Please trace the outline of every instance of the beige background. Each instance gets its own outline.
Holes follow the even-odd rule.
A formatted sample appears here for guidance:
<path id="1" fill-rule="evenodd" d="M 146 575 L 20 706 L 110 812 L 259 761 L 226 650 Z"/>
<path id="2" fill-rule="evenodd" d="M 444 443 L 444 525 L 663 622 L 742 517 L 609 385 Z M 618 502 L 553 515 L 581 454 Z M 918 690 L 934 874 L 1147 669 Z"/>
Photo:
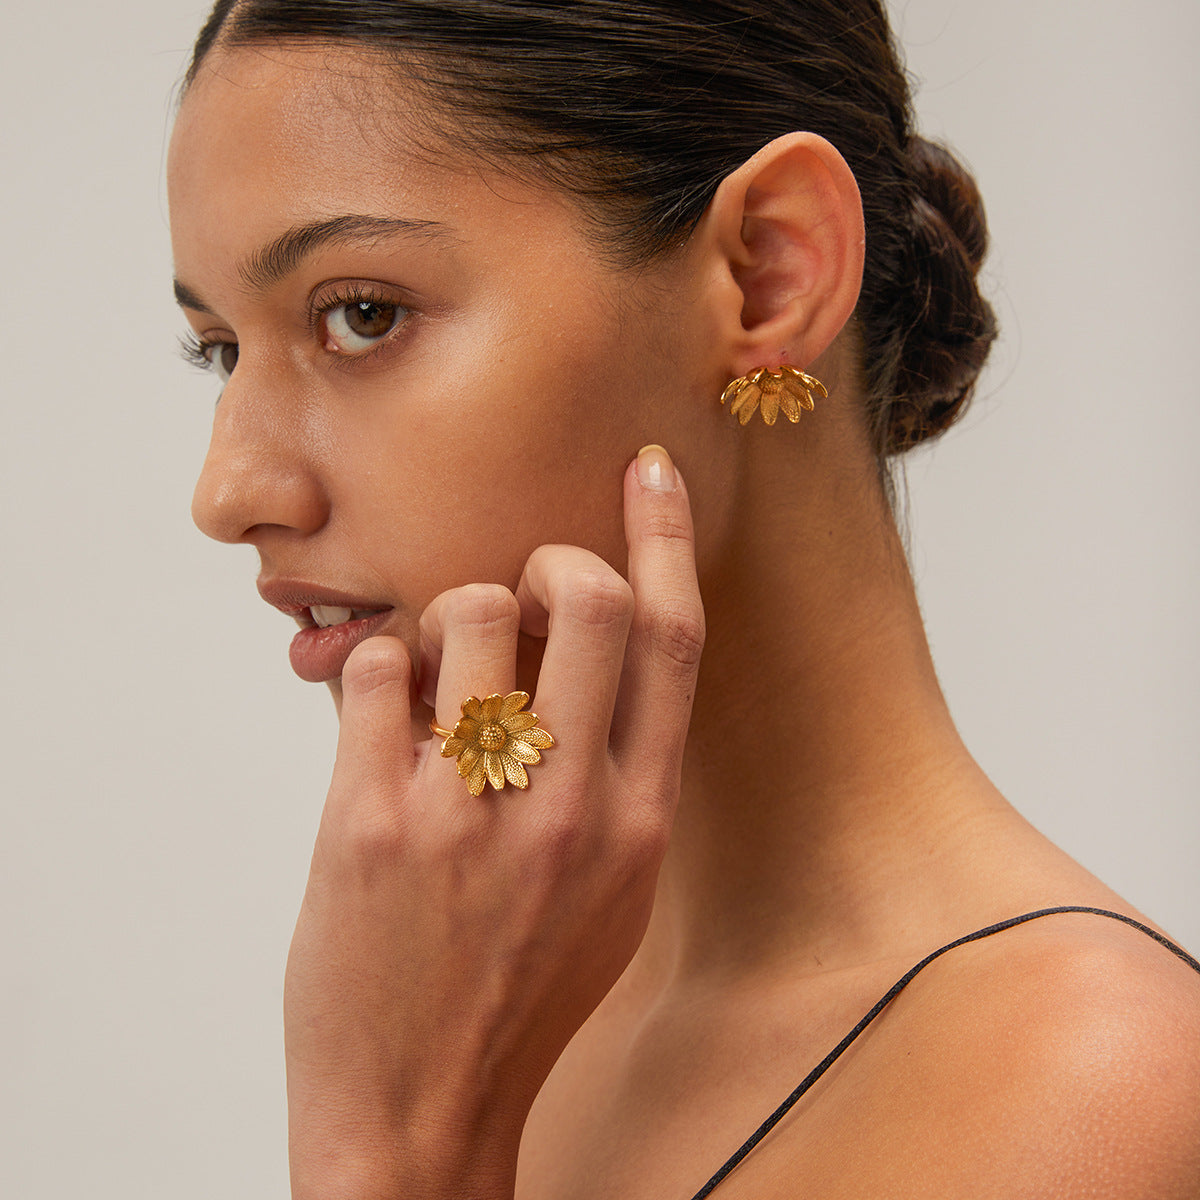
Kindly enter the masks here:
<path id="1" fill-rule="evenodd" d="M 202 458 L 214 388 L 172 356 L 181 322 L 169 302 L 170 263 L 160 180 L 170 93 L 204 6 L 192 0 L 7 3 L 0 47 L 3 124 L 0 388 L 3 392 L 3 801 L 0 976 L 0 1194 L 25 1198 L 285 1196 L 285 1131 L 279 1009 L 282 965 L 331 760 L 333 712 L 322 691 L 296 682 L 287 665 L 288 624 L 253 595 L 254 553 L 206 544 L 187 519 L 191 479 Z M 1200 10 L 1192 1 L 914 0 L 897 6 L 928 129 L 953 139 L 975 166 L 988 199 L 996 243 L 988 274 L 1002 313 L 1005 335 L 970 421 L 910 467 L 915 567 L 942 678 L 969 742 L 1006 792 L 1035 822 L 1193 947 L 1200 946 L 1197 720 L 1198 438 L 1196 301 Z"/>

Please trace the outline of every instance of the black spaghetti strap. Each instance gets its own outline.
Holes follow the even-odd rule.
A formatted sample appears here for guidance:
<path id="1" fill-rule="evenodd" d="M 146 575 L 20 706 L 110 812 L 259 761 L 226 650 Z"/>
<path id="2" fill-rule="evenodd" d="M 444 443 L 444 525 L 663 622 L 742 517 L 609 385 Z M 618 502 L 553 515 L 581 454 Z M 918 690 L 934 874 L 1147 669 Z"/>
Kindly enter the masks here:
<path id="1" fill-rule="evenodd" d="M 895 998 L 923 969 L 944 954 L 963 945 L 998 933 L 1038 918 L 1063 913 L 1088 913 L 1120 921 L 1137 929 L 1161 944 L 1200 974 L 1200 962 L 1186 951 L 1144 924 L 1126 915 L 1108 910 L 1083 906 L 1060 906 L 1035 911 L 1011 918 L 964 936 L 938 949 L 919 962 L 894 984 L 850 1032 L 755 1131 L 694 1196 L 691 1200 L 704 1200 L 743 1160 Z"/>

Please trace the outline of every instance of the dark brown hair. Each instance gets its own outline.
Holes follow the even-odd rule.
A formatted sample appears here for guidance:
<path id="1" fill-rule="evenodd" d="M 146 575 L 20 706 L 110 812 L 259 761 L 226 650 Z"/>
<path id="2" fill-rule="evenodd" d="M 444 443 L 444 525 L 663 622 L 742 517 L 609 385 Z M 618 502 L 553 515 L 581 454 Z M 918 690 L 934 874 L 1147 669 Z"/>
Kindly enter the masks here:
<path id="1" fill-rule="evenodd" d="M 626 262 L 645 261 L 678 245 L 694 228 L 722 180 L 774 137 L 801 128 L 824 136 L 842 152 L 860 185 L 866 221 L 866 266 L 857 312 L 863 347 L 863 371 L 875 448 L 881 456 L 905 450 L 946 430 L 966 405 L 996 332 L 994 314 L 975 284 L 988 241 L 983 209 L 975 182 L 948 150 L 914 134 L 909 88 L 880 0 L 218 0 L 197 41 L 186 82 L 190 83 L 213 45 L 306 40 L 352 43 L 393 53 L 456 117 L 469 123 L 473 144 L 496 156 L 532 158 L 552 181 L 570 191 L 601 221 L 611 244 Z"/>

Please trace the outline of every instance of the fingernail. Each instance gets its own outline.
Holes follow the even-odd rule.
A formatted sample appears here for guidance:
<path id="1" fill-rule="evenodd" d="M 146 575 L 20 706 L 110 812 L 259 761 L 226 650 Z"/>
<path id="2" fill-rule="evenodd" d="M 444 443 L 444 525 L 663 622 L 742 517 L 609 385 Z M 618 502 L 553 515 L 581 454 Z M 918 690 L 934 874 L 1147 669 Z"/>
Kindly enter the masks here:
<path id="1" fill-rule="evenodd" d="M 640 484 L 649 490 L 667 492 L 675 490 L 677 483 L 677 475 L 673 464 L 666 450 L 659 445 L 651 444 L 640 449 L 637 459 L 637 473 Z"/>

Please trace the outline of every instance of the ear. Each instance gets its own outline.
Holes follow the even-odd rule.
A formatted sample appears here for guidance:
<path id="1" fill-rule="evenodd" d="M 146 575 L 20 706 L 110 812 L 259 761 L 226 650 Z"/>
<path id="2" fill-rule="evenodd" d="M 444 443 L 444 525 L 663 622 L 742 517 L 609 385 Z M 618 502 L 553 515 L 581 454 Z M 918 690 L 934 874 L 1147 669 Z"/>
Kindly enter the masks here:
<path id="1" fill-rule="evenodd" d="M 826 350 L 853 313 L 860 292 L 865 248 L 865 232 L 860 194 L 850 167 L 832 144 L 813 133 L 797 132 L 773 140 L 721 183 L 699 228 L 727 286 L 717 289 L 718 321 L 731 356 L 732 375 L 741 375 L 762 366 L 776 367 L 784 361 L 804 368 Z"/>

